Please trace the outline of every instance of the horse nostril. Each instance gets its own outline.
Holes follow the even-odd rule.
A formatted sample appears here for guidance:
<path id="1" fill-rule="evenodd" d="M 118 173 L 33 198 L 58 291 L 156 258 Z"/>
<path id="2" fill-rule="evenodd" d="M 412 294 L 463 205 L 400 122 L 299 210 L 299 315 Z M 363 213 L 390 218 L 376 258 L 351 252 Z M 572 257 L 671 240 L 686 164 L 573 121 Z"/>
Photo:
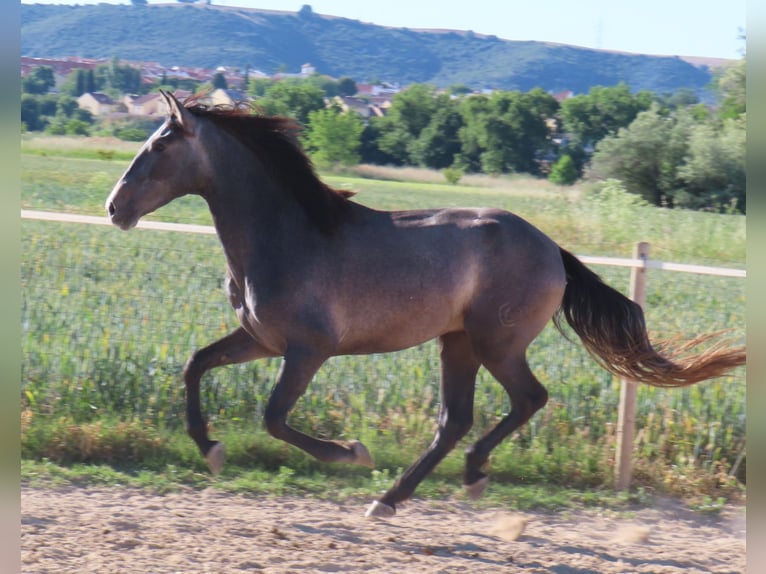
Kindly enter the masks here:
<path id="1" fill-rule="evenodd" d="M 110 202 L 107 207 L 109 216 L 112 217 L 115 215 L 116 211 L 116 209 L 113 202 Z"/>

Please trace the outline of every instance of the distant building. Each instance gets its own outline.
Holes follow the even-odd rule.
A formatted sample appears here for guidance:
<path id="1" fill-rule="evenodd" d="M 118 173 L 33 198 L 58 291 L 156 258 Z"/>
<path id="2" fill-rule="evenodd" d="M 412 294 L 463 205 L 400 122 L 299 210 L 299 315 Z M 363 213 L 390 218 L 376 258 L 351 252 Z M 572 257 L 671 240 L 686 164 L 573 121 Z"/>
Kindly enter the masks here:
<path id="1" fill-rule="evenodd" d="M 240 102 L 244 102 L 249 101 L 249 97 L 245 94 L 239 91 L 230 89 L 223 89 L 219 88 L 200 98 L 200 103 L 209 106 L 233 106 Z"/>
<path id="2" fill-rule="evenodd" d="M 159 93 L 151 93 L 146 95 L 136 96 L 125 96 L 122 101 L 126 108 L 128 113 L 132 115 L 162 115 L 167 111 L 164 100 Z"/>
<path id="3" fill-rule="evenodd" d="M 368 100 L 370 98 L 364 98 L 344 96 L 336 96 L 329 101 L 337 105 L 345 112 L 353 111 L 364 119 L 367 119 L 372 116 L 384 116 L 386 108 L 377 105 Z"/>
<path id="4" fill-rule="evenodd" d="M 317 73 L 316 68 L 312 65 L 308 63 L 302 65 L 300 73 L 278 72 L 271 77 L 275 80 L 280 80 L 290 78 L 306 78 Z"/>
<path id="5" fill-rule="evenodd" d="M 118 104 L 107 95 L 99 92 L 86 92 L 76 99 L 79 107 L 88 111 L 95 116 L 107 115 L 115 110 Z"/>

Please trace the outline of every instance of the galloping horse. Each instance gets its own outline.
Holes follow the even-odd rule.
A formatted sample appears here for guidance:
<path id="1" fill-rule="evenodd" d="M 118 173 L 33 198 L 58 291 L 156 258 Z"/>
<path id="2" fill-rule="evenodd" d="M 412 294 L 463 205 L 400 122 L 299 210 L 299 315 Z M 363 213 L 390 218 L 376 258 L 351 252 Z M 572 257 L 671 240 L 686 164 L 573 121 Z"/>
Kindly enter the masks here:
<path id="1" fill-rule="evenodd" d="M 489 479 L 482 469 L 494 447 L 547 403 L 547 392 L 528 367 L 525 350 L 552 318 L 559 329 L 565 319 L 595 359 L 612 374 L 657 386 L 680 387 L 721 375 L 746 361 L 746 349 L 716 346 L 693 356 L 680 357 L 679 349 L 658 352 L 649 341 L 641 307 L 604 283 L 575 257 L 523 219 L 502 209 L 459 208 L 387 212 L 370 209 L 351 200 L 350 194 L 330 188 L 320 180 L 296 139 L 297 124 L 287 119 L 254 115 L 238 106 L 228 109 L 206 107 L 193 97 L 183 103 L 163 92 L 169 111 L 167 119 L 144 144 L 105 202 L 110 222 L 128 231 L 141 217 L 185 194 L 199 194 L 208 204 L 227 261 L 227 292 L 241 325 L 232 333 L 193 354 L 184 368 L 187 428 L 214 474 L 220 472 L 224 462 L 223 444 L 210 439 L 200 405 L 200 379 L 211 368 L 268 357 L 283 357 L 279 376 L 263 415 L 269 434 L 300 448 L 321 461 L 374 465 L 364 444 L 318 439 L 292 429 L 287 416 L 321 365 L 331 356 L 397 351 L 438 337 L 441 362 L 441 403 L 436 437 L 421 457 L 367 510 L 367 516 L 389 516 L 472 427 L 475 378 L 483 365 L 507 391 L 513 408 L 499 423 L 467 450 L 463 482 L 472 498 L 481 495 Z"/>

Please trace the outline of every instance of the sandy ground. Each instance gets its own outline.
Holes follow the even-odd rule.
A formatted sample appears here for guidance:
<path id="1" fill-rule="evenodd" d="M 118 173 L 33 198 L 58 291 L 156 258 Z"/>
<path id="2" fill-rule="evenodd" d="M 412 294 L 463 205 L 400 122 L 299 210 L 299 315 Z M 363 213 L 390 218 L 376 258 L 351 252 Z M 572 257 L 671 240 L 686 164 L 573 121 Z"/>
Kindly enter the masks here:
<path id="1" fill-rule="evenodd" d="M 441 573 L 551 572 L 559 574 L 614 573 L 740 573 L 745 571 L 745 507 L 728 507 L 716 518 L 693 513 L 670 501 L 662 507 L 620 514 L 604 511 L 571 511 L 559 514 L 513 513 L 501 509 L 479 510 L 464 502 L 408 502 L 391 520 L 364 519 L 365 504 L 342 504 L 296 498 L 253 498 L 207 490 L 158 495 L 132 489 L 100 488 L 22 489 L 21 571 L 31 573 L 195 573 L 286 572 Z"/>

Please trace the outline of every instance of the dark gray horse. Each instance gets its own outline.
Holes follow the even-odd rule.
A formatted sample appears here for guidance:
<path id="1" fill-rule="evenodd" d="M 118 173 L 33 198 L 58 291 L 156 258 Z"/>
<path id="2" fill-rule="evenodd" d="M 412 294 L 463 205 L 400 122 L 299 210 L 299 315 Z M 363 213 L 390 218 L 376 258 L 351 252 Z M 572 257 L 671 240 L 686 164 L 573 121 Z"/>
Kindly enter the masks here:
<path id="1" fill-rule="evenodd" d="M 547 403 L 547 392 L 530 371 L 525 357 L 527 348 L 551 318 L 566 320 L 601 366 L 619 376 L 658 386 L 682 386 L 720 375 L 745 362 L 745 348 L 717 348 L 680 359 L 673 350 L 659 354 L 650 344 L 640 307 L 604 283 L 572 255 L 523 219 L 499 209 L 471 208 L 392 212 L 373 210 L 351 201 L 348 194 L 331 189 L 319 180 L 295 137 L 296 125 L 288 119 L 253 116 L 247 110 L 206 108 L 193 98 L 183 104 L 163 92 L 170 114 L 161 127 L 146 141 L 105 203 L 111 222 L 123 229 L 131 229 L 142 216 L 185 194 L 197 194 L 206 199 L 227 260 L 228 293 L 241 325 L 234 332 L 193 354 L 185 368 L 187 428 L 215 474 L 221 470 L 224 460 L 223 444 L 210 439 L 200 405 L 199 387 L 202 374 L 215 367 L 267 357 L 284 357 L 278 379 L 265 411 L 265 426 L 271 435 L 298 447 L 322 461 L 353 463 L 373 467 L 371 456 L 362 443 L 319 440 L 289 427 L 286 417 L 321 365 L 331 356 L 396 351 L 439 337 L 442 399 L 436 437 L 426 451 L 368 511 L 368 515 L 388 517 L 471 428 L 476 373 L 483 365 L 509 393 L 512 411 L 467 451 L 464 482 L 470 496 L 480 496 L 488 479 L 482 470 L 493 448 Z"/>

